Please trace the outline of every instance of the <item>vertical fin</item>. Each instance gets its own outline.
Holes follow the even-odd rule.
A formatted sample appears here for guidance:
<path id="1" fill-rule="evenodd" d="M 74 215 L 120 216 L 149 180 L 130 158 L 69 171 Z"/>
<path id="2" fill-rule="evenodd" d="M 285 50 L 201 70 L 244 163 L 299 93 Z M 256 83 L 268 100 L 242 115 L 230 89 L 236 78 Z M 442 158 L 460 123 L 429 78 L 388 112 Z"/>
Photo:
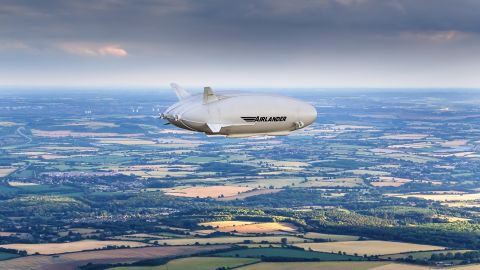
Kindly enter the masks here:
<path id="1" fill-rule="evenodd" d="M 176 83 L 172 83 L 169 85 L 173 88 L 178 99 L 181 100 L 186 98 L 190 96 L 191 94 L 186 90 L 177 84 Z"/>
<path id="2" fill-rule="evenodd" d="M 218 100 L 218 98 L 213 92 L 211 88 L 212 87 L 204 87 L 203 102 L 205 104 L 207 104 Z"/>

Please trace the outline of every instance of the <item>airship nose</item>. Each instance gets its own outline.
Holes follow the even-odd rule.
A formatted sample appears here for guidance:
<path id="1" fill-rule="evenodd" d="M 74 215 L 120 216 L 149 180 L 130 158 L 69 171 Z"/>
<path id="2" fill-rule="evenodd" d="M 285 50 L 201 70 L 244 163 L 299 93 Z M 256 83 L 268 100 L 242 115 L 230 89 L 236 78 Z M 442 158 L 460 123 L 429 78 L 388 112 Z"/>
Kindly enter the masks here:
<path id="1" fill-rule="evenodd" d="M 317 112 L 314 106 L 310 105 L 311 104 L 306 104 L 302 114 L 302 121 L 303 121 L 305 125 L 309 125 L 313 123 L 316 120 L 317 116 Z"/>

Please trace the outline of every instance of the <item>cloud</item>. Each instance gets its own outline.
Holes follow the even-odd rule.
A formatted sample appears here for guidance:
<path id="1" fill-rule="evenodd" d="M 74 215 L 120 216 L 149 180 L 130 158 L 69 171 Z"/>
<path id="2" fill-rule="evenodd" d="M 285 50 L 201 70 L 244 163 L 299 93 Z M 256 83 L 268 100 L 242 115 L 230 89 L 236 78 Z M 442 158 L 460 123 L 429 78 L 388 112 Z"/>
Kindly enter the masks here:
<path id="1" fill-rule="evenodd" d="M 58 45 L 59 48 L 68 53 L 77 55 L 90 56 L 105 56 L 124 57 L 128 55 L 128 52 L 123 48 L 118 45 L 104 45 L 102 46 L 89 44 L 75 43 L 63 43 Z"/>
<path id="2" fill-rule="evenodd" d="M 369 0 L 333 0 L 336 2 L 340 4 L 345 6 L 349 6 L 356 5 L 364 4 Z"/>
<path id="3" fill-rule="evenodd" d="M 95 74 L 104 70 L 117 74 L 119 79 L 131 80 L 131 66 L 139 66 L 138 75 L 148 81 L 148 73 L 152 80 L 180 78 L 196 75 L 197 81 L 207 80 L 242 81 L 236 74 L 258 74 L 256 82 L 274 82 L 276 77 L 286 79 L 286 83 L 293 84 L 320 78 L 315 82 L 328 84 L 329 80 L 338 85 L 349 83 L 353 85 L 362 80 L 348 80 L 360 74 L 358 70 L 371 71 L 371 83 L 378 86 L 380 77 L 403 80 L 406 69 L 412 73 L 438 72 L 439 81 L 447 79 L 437 67 L 452 68 L 448 74 L 464 78 L 480 68 L 480 0 L 245 0 L 239 1 L 217 0 L 51 0 L 47 1 L 29 0 L 0 0 L 0 40 L 10 40 L 10 42 L 0 42 L 0 75 L 15 71 L 21 76 L 28 69 L 35 75 L 39 70 L 51 70 L 63 74 L 76 71 L 75 75 L 90 72 Z M 298 80 L 287 81 L 291 74 L 298 74 Z M 466 81 L 478 81 L 478 75 L 474 74 Z M 471 73 L 459 71 L 466 66 L 471 67 Z M 96 61 L 77 61 L 79 57 Z M 451 63 L 459 63 L 456 70 Z M 122 59 L 113 64 L 111 59 Z M 68 54 L 78 57 L 64 57 Z M 50 79 L 61 77 L 56 75 Z"/>
<path id="4" fill-rule="evenodd" d="M 403 32 L 402 31 L 401 36 L 406 39 L 411 39 L 423 41 L 438 42 L 448 42 L 460 40 L 465 38 L 469 36 L 471 34 L 464 32 L 452 30 L 451 30 L 449 31 L 440 31 L 418 32 Z"/>
<path id="5" fill-rule="evenodd" d="M 127 51 L 124 49 L 118 46 L 112 45 L 114 46 L 107 46 L 99 48 L 98 51 L 99 54 L 105 56 L 112 56 L 123 57 L 128 55 Z"/>
<path id="6" fill-rule="evenodd" d="M 0 51 L 15 50 L 25 50 L 30 48 L 28 45 L 22 42 L 18 41 L 4 40 L 0 40 Z"/>

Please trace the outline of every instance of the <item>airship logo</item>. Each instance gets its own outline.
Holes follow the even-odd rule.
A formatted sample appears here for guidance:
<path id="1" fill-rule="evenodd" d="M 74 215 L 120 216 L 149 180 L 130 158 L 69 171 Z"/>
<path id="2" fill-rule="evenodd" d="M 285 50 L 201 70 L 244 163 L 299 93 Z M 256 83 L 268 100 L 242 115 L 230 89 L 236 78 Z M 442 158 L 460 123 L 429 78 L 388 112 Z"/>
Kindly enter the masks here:
<path id="1" fill-rule="evenodd" d="M 287 117 L 285 116 L 274 116 L 266 117 L 255 116 L 251 117 L 241 117 L 244 121 L 249 122 L 282 122 L 286 121 Z"/>

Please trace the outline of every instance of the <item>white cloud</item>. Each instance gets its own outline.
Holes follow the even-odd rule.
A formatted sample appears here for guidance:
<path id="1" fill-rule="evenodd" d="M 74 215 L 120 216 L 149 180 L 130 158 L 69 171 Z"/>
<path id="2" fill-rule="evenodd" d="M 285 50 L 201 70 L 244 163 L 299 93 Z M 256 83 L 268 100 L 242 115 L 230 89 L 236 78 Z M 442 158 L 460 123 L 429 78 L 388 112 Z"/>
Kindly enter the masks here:
<path id="1" fill-rule="evenodd" d="M 109 55 L 113 56 L 122 57 L 129 55 L 128 54 L 126 50 L 118 46 L 104 46 L 106 47 L 99 48 L 98 51 L 100 55 Z"/>
<path id="2" fill-rule="evenodd" d="M 79 55 L 88 56 L 105 56 L 124 57 L 128 55 L 128 53 L 125 49 L 118 45 L 100 45 L 80 43 L 61 43 L 58 47 L 64 51 L 68 53 Z"/>

